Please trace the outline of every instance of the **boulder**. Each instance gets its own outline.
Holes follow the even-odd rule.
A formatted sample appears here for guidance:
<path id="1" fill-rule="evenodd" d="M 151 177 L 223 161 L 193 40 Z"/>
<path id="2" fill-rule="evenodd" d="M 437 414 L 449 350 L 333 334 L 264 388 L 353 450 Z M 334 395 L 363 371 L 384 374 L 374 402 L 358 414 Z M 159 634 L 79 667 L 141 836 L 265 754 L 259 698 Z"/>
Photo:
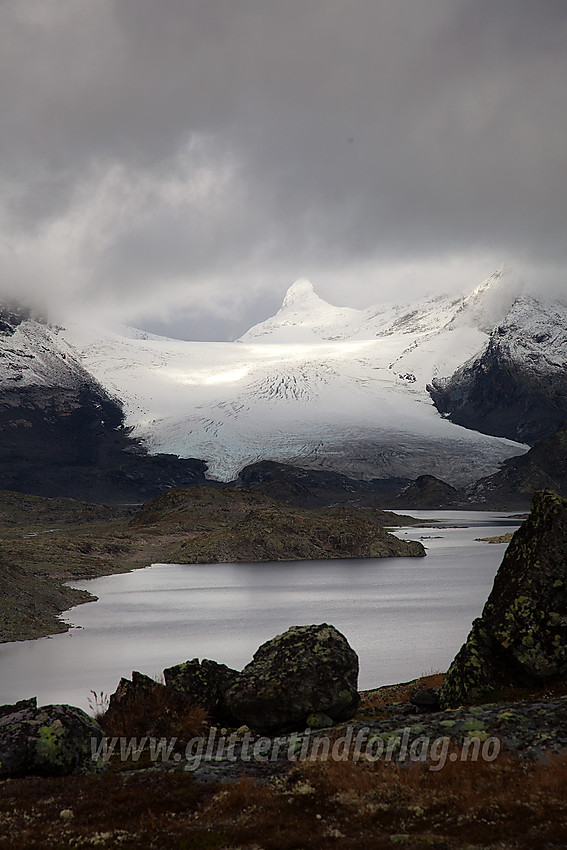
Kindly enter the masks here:
<path id="1" fill-rule="evenodd" d="M 187 715 L 191 706 L 189 699 L 180 692 L 157 681 L 144 674 L 133 671 L 131 680 L 121 678 L 116 691 L 111 695 L 108 708 L 100 721 L 108 735 L 130 736 L 177 734 L 177 729 Z"/>
<path id="2" fill-rule="evenodd" d="M 440 689 L 436 687 L 423 689 L 421 688 L 416 689 L 410 696 L 410 703 L 421 712 L 431 712 L 438 711 L 440 707 Z"/>
<path id="3" fill-rule="evenodd" d="M 131 681 L 123 676 L 120 680 L 116 691 L 110 696 L 107 714 L 111 714 L 121 710 L 131 708 L 142 701 L 148 701 L 153 699 L 157 692 L 163 691 L 164 685 L 155 681 L 151 677 L 133 670 Z"/>
<path id="4" fill-rule="evenodd" d="M 270 734 L 305 729 L 308 725 L 308 718 L 324 715 L 334 721 L 345 721 L 353 716 L 359 704 L 357 687 L 358 671 L 358 657 L 340 631 L 327 624 L 293 627 L 262 645 L 255 654 L 252 661 L 237 675 L 225 694 L 227 709 L 241 722 L 260 732 Z"/>
<path id="5" fill-rule="evenodd" d="M 104 735 L 98 723 L 77 707 L 65 705 L 49 705 L 41 707 L 30 707 L 0 716 L 0 779 L 30 776 L 59 776 L 92 770 L 94 766 L 92 759 L 92 745 L 96 748 Z"/>
<path id="6" fill-rule="evenodd" d="M 224 694 L 239 673 L 225 665 L 204 658 L 201 663 L 197 657 L 181 664 L 173 666 L 164 670 L 164 676 L 167 687 L 172 688 L 186 696 L 191 703 L 205 708 L 213 721 L 221 723 L 232 723 L 235 718 L 229 712 L 226 705 Z"/>
<path id="7" fill-rule="evenodd" d="M 532 688 L 567 680 L 567 502 L 548 489 L 534 493 L 530 516 L 513 536 L 497 573 L 493 587 L 479 619 L 475 620 L 467 640 L 452 663 L 441 689 L 441 705 L 447 707 L 488 699 L 496 691 L 508 687 Z"/>

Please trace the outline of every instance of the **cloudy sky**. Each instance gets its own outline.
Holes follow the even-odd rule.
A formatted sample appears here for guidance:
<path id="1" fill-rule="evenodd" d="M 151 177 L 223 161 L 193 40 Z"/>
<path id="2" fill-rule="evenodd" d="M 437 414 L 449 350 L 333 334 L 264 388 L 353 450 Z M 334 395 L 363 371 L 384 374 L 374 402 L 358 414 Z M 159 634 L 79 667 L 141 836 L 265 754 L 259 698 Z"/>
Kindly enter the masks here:
<path id="1" fill-rule="evenodd" d="M 504 261 L 513 263 L 535 291 L 567 292 L 567 2 L 559 0 L 0 0 L 0 145 L 0 290 L 4 293 L 38 293 L 53 303 L 89 312 L 105 311 L 153 330 L 196 339 L 230 339 L 277 310 L 287 287 L 298 277 L 309 276 L 322 298 L 357 307 L 392 298 L 411 298 L 427 290 L 472 288 Z"/>

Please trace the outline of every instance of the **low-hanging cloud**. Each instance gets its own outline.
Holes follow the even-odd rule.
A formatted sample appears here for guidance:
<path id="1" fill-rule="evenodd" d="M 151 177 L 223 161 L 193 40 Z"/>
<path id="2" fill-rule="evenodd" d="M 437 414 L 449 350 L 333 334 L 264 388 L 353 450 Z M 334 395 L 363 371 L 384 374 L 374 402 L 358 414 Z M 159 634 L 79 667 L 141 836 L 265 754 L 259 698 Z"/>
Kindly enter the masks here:
<path id="1" fill-rule="evenodd" d="M 358 307 L 392 295 L 410 297 L 427 289 L 472 287 L 502 259 L 517 263 L 533 288 L 561 295 L 565 284 L 566 154 L 567 97 L 565 84 L 567 6 L 558 0 L 473 0 L 239 0 L 160 0 L 6 0 L 0 7 L 0 87 L 4 120 L 0 177 L 2 186 L 0 256 L 1 289 L 36 294 L 53 303 L 100 309 L 183 335 L 234 336 L 271 311 L 294 278 L 309 274 L 322 296 Z"/>

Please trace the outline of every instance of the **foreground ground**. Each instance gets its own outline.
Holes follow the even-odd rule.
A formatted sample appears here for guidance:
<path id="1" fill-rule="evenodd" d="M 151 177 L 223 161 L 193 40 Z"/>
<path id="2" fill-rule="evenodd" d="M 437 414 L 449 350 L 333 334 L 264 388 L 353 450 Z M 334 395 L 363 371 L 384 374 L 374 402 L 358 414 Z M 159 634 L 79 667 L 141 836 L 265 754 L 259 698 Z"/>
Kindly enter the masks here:
<path id="1" fill-rule="evenodd" d="M 366 693 L 354 725 L 368 724 L 390 729 L 400 723 L 434 734 L 447 723 L 467 726 L 466 717 L 474 717 L 478 735 L 493 722 L 502 724 L 502 748 L 496 758 L 447 758 L 439 770 L 431 770 L 431 762 L 401 763 L 386 758 L 308 759 L 289 765 L 266 765 L 263 773 L 219 781 L 206 774 L 175 769 L 173 765 L 115 762 L 97 776 L 17 779 L 0 783 L 0 850 L 83 847 L 178 849 L 213 848 L 224 850 L 320 850 L 326 848 L 372 850 L 397 846 L 443 850 L 478 850 L 482 848 L 540 850 L 567 847 L 567 755 L 561 747 L 554 754 L 546 746 L 546 729 L 558 739 L 564 733 L 567 702 L 555 693 L 503 704 L 411 718 L 406 699 L 416 682 Z M 537 745 L 531 757 L 517 755 L 528 740 Z M 458 735 L 452 742 L 450 753 L 460 754 Z M 518 748 L 505 743 L 517 741 Z"/>

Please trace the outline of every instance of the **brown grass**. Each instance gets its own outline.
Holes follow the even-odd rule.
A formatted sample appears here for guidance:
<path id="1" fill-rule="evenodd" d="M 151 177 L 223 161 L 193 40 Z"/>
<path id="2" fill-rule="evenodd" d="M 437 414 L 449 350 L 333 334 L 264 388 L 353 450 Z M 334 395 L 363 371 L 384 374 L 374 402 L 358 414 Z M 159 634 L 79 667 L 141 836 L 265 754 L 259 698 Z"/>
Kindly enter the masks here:
<path id="1" fill-rule="evenodd" d="M 388 705 L 394 702 L 408 702 L 412 694 L 419 688 L 427 689 L 441 686 L 444 680 L 445 674 L 440 672 L 434 672 L 401 684 L 386 686 L 368 691 L 361 692 L 361 702 L 360 706 L 361 710 Z"/>
<path id="2" fill-rule="evenodd" d="M 248 778 L 226 785 L 197 783 L 192 775 L 152 772 L 54 779 L 23 779 L 0 783 L 0 850 L 22 850 L 90 846 L 132 848 L 232 848 L 274 850 L 320 850 L 324 848 L 378 850 L 399 845 L 405 848 L 435 847 L 439 850 L 485 849 L 548 850 L 567 846 L 567 756 L 559 756 L 538 764 L 523 763 L 507 753 L 491 763 L 454 762 L 435 774 L 424 765 L 405 767 L 379 761 L 375 763 L 331 762 L 303 764 L 272 786 L 260 785 Z"/>

